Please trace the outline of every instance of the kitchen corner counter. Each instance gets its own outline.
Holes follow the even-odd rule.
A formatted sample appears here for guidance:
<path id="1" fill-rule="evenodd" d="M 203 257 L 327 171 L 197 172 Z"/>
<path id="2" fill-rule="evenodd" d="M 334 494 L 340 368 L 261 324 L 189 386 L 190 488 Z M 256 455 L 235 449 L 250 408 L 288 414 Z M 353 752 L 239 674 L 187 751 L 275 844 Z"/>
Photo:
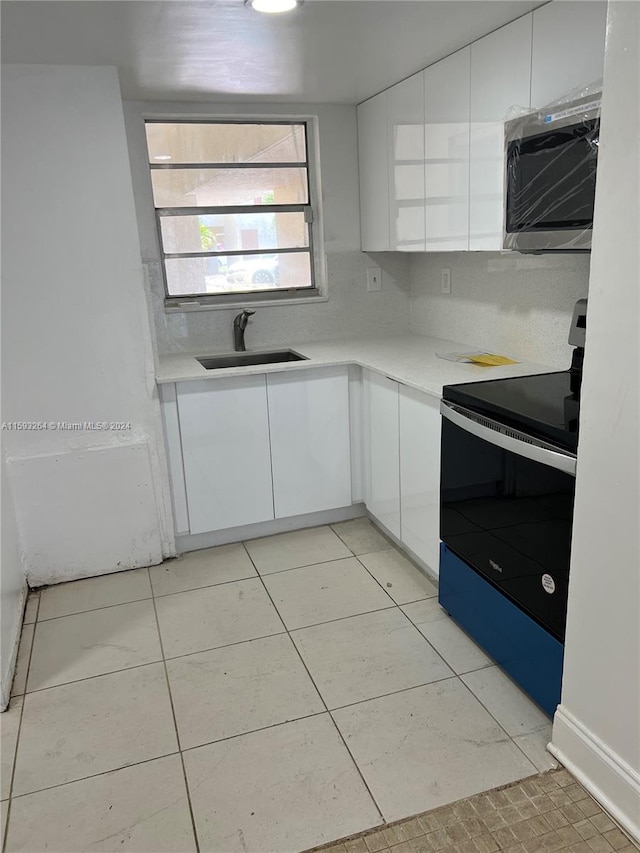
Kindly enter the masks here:
<path id="1" fill-rule="evenodd" d="M 196 361 L 196 356 L 223 354 L 229 350 L 160 356 L 156 380 L 160 384 L 207 379 L 212 380 L 232 376 L 302 370 L 312 368 L 353 364 L 382 374 L 405 385 L 440 398 L 445 385 L 558 371 L 562 368 L 525 361 L 514 365 L 488 367 L 448 361 L 437 357 L 436 353 L 475 351 L 476 347 L 441 339 L 411 334 L 391 337 L 304 343 L 286 341 L 283 345 L 307 357 L 304 361 L 279 363 L 275 364 L 207 370 Z M 251 348 L 262 353 L 277 347 Z"/>

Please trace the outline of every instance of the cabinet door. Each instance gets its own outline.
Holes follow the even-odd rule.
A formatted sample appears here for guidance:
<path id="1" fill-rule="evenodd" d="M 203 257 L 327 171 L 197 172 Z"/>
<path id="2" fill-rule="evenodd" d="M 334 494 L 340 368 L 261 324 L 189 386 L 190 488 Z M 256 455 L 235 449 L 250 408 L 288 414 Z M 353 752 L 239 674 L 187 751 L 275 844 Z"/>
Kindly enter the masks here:
<path id="1" fill-rule="evenodd" d="M 497 251 L 502 249 L 504 213 L 504 122 L 512 107 L 529 107 L 530 101 L 532 15 L 527 15 L 499 29 L 471 45 L 470 162 L 470 212 L 469 219 L 470 235 L 469 250 L 474 251 L 484 250 Z"/>
<path id="2" fill-rule="evenodd" d="M 365 448 L 365 486 L 367 510 L 392 533 L 400 539 L 399 433 L 398 414 L 398 383 L 378 374 L 367 371 L 364 376 Z"/>
<path id="3" fill-rule="evenodd" d="M 359 105 L 357 109 L 361 235 L 361 243 L 363 251 L 385 251 L 389 249 L 389 192 L 387 142 L 387 94 L 384 92 Z"/>
<path id="4" fill-rule="evenodd" d="M 191 535 L 274 519 L 265 375 L 225 379 L 178 383 L 177 394 L 190 529 Z"/>
<path id="5" fill-rule="evenodd" d="M 439 563 L 440 448 L 440 423 L 439 400 L 402 385 L 399 392 L 401 513 L 401 538 L 403 543 L 437 574 Z"/>
<path id="6" fill-rule="evenodd" d="M 424 251 L 425 245 L 424 165 L 424 101 L 423 74 L 419 73 L 388 89 L 388 133 L 390 224 L 390 249 L 400 251 Z"/>
<path id="7" fill-rule="evenodd" d="M 537 109 L 561 97 L 574 88 L 588 86 L 603 75 L 607 3 L 596 0 L 581 2 L 577 0 L 556 0 L 533 12 L 533 37 L 531 105 Z"/>
<path id="8" fill-rule="evenodd" d="M 465 48 L 424 70 L 425 114 L 425 142 L 426 164 L 425 174 L 426 234 L 426 251 L 455 251 L 468 249 L 469 177 L 469 101 L 470 49 Z"/>
<path id="9" fill-rule="evenodd" d="M 329 368 L 267 375 L 267 381 L 275 511 L 276 518 L 281 518 L 351 505 L 351 480 L 348 373 L 346 368 Z"/>

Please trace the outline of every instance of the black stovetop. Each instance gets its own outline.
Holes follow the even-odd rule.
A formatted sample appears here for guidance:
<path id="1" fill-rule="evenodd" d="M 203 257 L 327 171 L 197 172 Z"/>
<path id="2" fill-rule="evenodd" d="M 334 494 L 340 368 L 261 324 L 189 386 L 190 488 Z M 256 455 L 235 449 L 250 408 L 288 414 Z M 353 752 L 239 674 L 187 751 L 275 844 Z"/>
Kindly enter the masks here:
<path id="1" fill-rule="evenodd" d="M 473 411 L 572 452 L 576 451 L 577 446 L 579 419 L 579 397 L 572 393 L 570 370 L 552 373 L 468 383 L 446 386 L 443 390 L 443 398 Z"/>

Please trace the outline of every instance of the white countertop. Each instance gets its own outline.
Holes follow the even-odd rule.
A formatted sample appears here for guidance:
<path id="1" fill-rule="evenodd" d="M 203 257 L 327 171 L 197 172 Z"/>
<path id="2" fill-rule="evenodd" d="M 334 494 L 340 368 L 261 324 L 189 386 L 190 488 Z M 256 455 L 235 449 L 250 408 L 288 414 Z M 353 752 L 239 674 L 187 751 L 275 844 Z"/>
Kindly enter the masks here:
<path id="1" fill-rule="evenodd" d="M 303 361 L 207 370 L 196 361 L 196 356 L 218 355 L 230 352 L 212 350 L 197 353 L 160 356 L 156 379 L 159 384 L 206 379 L 212 380 L 231 376 L 301 370 L 318 367 L 354 364 L 377 372 L 406 385 L 440 398 L 444 385 L 558 371 L 557 367 L 529 362 L 497 367 L 486 367 L 449 361 L 436 357 L 436 353 L 478 351 L 464 344 L 424 336 L 408 334 L 402 336 L 305 343 L 287 342 L 281 347 L 267 347 L 254 350 L 260 352 L 288 348 L 308 357 Z"/>

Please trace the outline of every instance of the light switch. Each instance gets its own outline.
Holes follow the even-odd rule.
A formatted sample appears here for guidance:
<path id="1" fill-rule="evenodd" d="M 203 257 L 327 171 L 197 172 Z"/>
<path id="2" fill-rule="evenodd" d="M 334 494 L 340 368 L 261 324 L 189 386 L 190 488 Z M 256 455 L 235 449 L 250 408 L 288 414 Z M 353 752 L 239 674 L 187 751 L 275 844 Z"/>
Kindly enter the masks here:
<path id="1" fill-rule="evenodd" d="M 367 292 L 381 291 L 382 287 L 381 276 L 381 269 L 378 267 L 367 268 Z"/>

